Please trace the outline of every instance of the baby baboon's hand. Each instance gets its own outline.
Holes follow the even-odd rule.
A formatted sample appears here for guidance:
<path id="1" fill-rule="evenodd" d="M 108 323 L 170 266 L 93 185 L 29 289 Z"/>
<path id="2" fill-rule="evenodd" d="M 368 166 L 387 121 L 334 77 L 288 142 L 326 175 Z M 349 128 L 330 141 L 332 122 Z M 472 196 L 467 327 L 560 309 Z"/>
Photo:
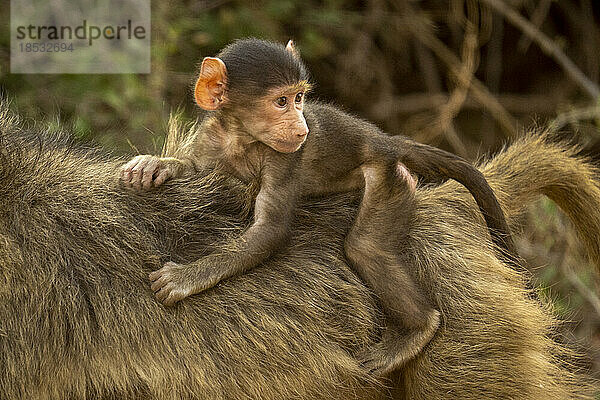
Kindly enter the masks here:
<path id="1" fill-rule="evenodd" d="M 148 278 L 152 281 L 151 287 L 157 299 L 167 306 L 171 306 L 194 293 L 190 284 L 190 279 L 185 272 L 188 266 L 179 264 L 172 262 L 167 262 L 162 268 L 151 273 Z"/>
<path id="2" fill-rule="evenodd" d="M 150 155 L 140 155 L 135 157 L 121 168 L 121 178 L 125 185 L 133 188 L 137 190 L 143 189 L 147 190 L 154 186 L 155 187 L 159 186 L 173 175 L 168 165 L 158 157 Z"/>
<path id="3" fill-rule="evenodd" d="M 209 255 L 191 264 L 178 264 L 172 261 L 165 263 L 161 269 L 150 273 L 149 278 L 151 282 L 151 287 L 157 299 L 167 306 L 172 306 L 177 302 L 187 297 L 204 291 L 214 286 L 226 277 L 231 276 L 231 272 L 228 267 L 232 264 L 224 261 L 221 257 L 213 255 Z"/>

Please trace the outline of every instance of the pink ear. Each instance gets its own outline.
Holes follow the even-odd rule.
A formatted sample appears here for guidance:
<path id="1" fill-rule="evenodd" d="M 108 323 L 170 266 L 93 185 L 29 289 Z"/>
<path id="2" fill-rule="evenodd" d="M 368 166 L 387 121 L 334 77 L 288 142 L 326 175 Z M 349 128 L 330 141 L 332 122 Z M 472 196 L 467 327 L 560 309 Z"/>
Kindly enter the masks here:
<path id="1" fill-rule="evenodd" d="M 199 76 L 196 82 L 194 92 L 195 100 L 198 106 L 206 110 L 217 110 L 225 101 L 225 92 L 227 80 L 227 74 L 226 67 L 223 61 L 219 58 L 205 57 L 202 62 Z"/>
<path id="2" fill-rule="evenodd" d="M 293 40 L 289 40 L 286 46 L 286 50 L 291 53 L 295 56 L 297 57 L 299 56 L 298 52 L 295 47 Z"/>

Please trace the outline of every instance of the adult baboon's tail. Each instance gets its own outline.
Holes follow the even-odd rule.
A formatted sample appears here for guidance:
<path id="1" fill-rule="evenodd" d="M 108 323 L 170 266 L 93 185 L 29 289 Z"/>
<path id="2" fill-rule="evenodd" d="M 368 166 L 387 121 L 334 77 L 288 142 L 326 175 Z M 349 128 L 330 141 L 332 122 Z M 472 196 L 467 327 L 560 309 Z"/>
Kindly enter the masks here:
<path id="1" fill-rule="evenodd" d="M 552 142 L 546 134 L 530 134 L 512 144 L 482 167 L 482 171 L 495 191 L 509 222 L 513 222 L 529 203 L 541 194 L 548 196 L 565 212 L 573 223 L 581 239 L 585 242 L 590 256 L 596 264 L 600 266 L 600 178 L 599 171 L 583 158 L 577 155 L 579 150 L 576 146 Z"/>

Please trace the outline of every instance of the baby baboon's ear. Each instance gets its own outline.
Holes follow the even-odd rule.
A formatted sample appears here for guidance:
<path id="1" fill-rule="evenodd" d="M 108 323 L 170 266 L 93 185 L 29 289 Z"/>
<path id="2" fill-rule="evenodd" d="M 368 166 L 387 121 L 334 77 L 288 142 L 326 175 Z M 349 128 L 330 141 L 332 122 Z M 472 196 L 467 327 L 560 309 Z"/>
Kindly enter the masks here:
<path id="1" fill-rule="evenodd" d="M 294 43 L 293 40 L 289 40 L 286 46 L 286 50 L 294 55 L 294 56 L 299 57 L 299 53 L 296 48 Z"/>
<path id="2" fill-rule="evenodd" d="M 205 57 L 202 62 L 199 76 L 195 85 L 194 95 L 197 105 L 203 109 L 211 111 L 220 108 L 226 100 L 225 95 L 227 80 L 227 71 L 224 63 L 220 58 Z"/>

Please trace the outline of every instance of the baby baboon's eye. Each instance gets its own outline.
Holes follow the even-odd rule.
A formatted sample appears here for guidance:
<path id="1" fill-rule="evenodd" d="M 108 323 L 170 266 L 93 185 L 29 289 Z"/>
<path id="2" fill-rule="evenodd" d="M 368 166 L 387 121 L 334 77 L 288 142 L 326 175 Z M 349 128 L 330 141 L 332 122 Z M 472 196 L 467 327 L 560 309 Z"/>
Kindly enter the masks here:
<path id="1" fill-rule="evenodd" d="M 284 95 L 276 100 L 276 104 L 280 107 L 285 107 L 287 104 L 287 99 Z"/>
<path id="2" fill-rule="evenodd" d="M 302 100 L 304 94 L 303 92 L 299 92 L 299 94 L 298 92 L 295 98 L 295 102 L 297 103 L 300 103 Z"/>

